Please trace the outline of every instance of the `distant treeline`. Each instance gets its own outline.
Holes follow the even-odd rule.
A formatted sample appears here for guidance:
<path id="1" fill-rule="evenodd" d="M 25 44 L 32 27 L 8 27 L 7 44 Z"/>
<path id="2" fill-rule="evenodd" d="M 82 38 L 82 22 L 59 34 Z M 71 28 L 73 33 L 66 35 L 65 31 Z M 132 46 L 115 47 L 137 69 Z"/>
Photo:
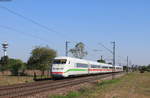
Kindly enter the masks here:
<path id="1" fill-rule="evenodd" d="M 144 71 L 150 72 L 150 64 L 146 66 L 140 66 L 139 69 L 141 72 L 141 73 L 146 72 Z"/>
<path id="2" fill-rule="evenodd" d="M 10 71 L 12 75 L 25 75 L 25 71 L 28 70 L 39 70 L 41 71 L 41 75 L 44 75 L 45 70 L 46 71 L 50 71 L 53 59 L 57 56 L 57 52 L 53 49 L 49 48 L 48 46 L 44 47 L 39 46 L 37 47 L 36 47 L 32 50 L 31 55 L 26 63 L 25 64 L 22 60 L 18 59 L 10 58 L 7 56 L 1 57 L 0 62 L 0 72 Z M 73 56 L 78 58 L 82 58 L 87 55 L 87 52 L 85 50 L 85 45 L 81 42 L 80 42 L 76 44 L 74 48 L 71 49 L 67 52 L 70 52 Z"/>
<path id="3" fill-rule="evenodd" d="M 11 75 L 26 75 L 25 72 L 27 70 L 39 70 L 41 71 L 41 75 L 44 75 L 45 70 L 46 71 L 50 71 L 53 59 L 57 56 L 57 52 L 53 49 L 50 48 L 46 46 L 47 47 L 43 47 L 37 46 L 39 47 L 35 47 L 32 51 L 30 56 L 27 62 L 26 63 L 19 59 L 10 58 L 7 56 L 5 56 L 1 57 L 0 62 L 0 72 L 2 72 L 2 73 L 6 71 L 12 72 L 11 73 Z M 80 57 L 86 56 L 84 55 L 88 53 L 86 53 L 84 49 L 79 49 L 84 47 L 84 44 L 80 43 L 78 43 L 75 48 L 71 49 L 71 53 L 75 55 L 75 57 L 82 58 Z M 124 71 L 135 71 L 140 70 L 142 72 L 146 71 L 150 72 L 150 64 L 147 66 L 133 66 L 128 68 L 127 66 L 124 66 Z M 101 57 L 101 59 L 97 61 L 100 62 L 105 63 L 105 59 L 104 61 Z M 77 50 L 84 50 L 80 52 L 80 55 L 79 55 Z"/>
<path id="4" fill-rule="evenodd" d="M 5 56 L 1 57 L 0 62 L 0 72 L 9 71 L 10 71 L 12 75 L 25 75 L 25 70 L 40 70 L 42 75 L 44 75 L 44 71 L 50 70 L 51 64 L 52 66 L 52 61 L 56 56 L 57 55 L 56 51 L 48 47 L 36 47 L 36 48 L 32 50 L 31 55 L 26 63 L 25 64 L 22 60 L 18 59 L 10 58 L 7 56 Z"/>

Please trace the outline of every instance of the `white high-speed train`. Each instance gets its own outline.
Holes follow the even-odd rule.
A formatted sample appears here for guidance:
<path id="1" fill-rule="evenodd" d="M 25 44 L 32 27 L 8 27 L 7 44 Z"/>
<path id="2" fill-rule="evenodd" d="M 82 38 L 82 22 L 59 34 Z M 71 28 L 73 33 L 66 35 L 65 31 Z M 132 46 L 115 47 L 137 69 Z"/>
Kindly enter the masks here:
<path id="1" fill-rule="evenodd" d="M 85 75 L 95 74 L 102 73 L 106 73 L 119 72 L 123 71 L 123 67 L 121 66 L 115 66 L 114 71 L 113 70 L 113 66 L 109 64 L 94 62 L 96 61 L 91 61 L 87 60 L 74 58 L 70 57 L 56 57 L 53 62 L 51 72 L 53 78 L 66 77 L 74 76 Z"/>

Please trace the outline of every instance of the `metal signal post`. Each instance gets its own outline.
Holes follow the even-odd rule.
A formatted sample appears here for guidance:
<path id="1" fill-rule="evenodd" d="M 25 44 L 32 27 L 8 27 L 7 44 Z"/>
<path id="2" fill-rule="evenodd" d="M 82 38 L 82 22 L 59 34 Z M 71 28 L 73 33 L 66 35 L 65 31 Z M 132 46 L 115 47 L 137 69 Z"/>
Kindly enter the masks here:
<path id="1" fill-rule="evenodd" d="M 71 43 L 68 41 L 67 40 L 65 44 L 66 48 L 66 56 L 68 56 L 68 43 Z"/>

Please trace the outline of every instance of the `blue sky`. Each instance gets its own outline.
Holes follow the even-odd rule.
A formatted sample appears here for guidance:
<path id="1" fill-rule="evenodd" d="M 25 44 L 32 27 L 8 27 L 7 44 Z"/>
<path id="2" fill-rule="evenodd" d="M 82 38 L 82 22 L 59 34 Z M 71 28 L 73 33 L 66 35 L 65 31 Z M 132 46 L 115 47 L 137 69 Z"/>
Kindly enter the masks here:
<path id="1" fill-rule="evenodd" d="M 116 51 L 117 63 L 122 62 L 120 63 L 125 63 L 126 58 L 128 55 L 133 64 L 149 64 L 150 52 L 149 53 L 150 47 L 149 43 L 150 41 L 150 5 L 150 0 L 13 0 L 10 2 L 0 2 L 0 6 L 3 6 L 34 20 L 58 32 L 58 33 L 47 30 L 36 25 L 1 8 L 0 7 L 0 43 L 5 42 L 3 41 L 8 41 L 9 45 L 8 53 L 10 57 L 19 58 L 26 62 L 30 54 L 32 49 L 36 46 L 45 46 L 47 45 L 52 48 L 56 50 L 60 56 L 65 55 L 65 42 L 66 40 L 70 41 L 69 48 L 73 48 L 76 42 L 82 42 L 86 45 L 86 49 L 89 55 L 85 59 L 95 60 L 99 58 L 101 54 L 107 59 L 111 59 L 111 54 L 97 43 L 103 43 L 107 48 L 112 48 L 111 41 L 116 41 Z M 19 31 L 20 32 L 15 32 L 11 30 L 8 30 L 2 27 L 1 26 L 5 26 L 10 27 Z M 94 52 L 93 49 L 98 49 L 103 51 L 100 52 Z M 3 56 L 2 47 L 0 51 L 0 56 Z"/>

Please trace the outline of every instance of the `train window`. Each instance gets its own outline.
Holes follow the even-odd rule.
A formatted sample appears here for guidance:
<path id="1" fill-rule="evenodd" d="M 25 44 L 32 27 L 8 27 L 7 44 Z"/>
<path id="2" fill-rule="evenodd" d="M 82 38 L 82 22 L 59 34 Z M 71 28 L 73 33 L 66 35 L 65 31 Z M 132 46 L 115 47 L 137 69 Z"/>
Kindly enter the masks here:
<path id="1" fill-rule="evenodd" d="M 111 69 L 111 67 L 107 67 L 110 69 Z"/>
<path id="2" fill-rule="evenodd" d="M 97 65 L 91 65 L 91 68 L 97 68 Z"/>
<path id="3" fill-rule="evenodd" d="M 84 68 L 88 68 L 88 65 L 86 64 L 77 63 L 77 65 L 76 63 L 77 67 Z"/>
<path id="4" fill-rule="evenodd" d="M 114 67 L 109 67 L 109 69 L 112 69 Z"/>
<path id="5" fill-rule="evenodd" d="M 99 65 L 91 65 L 91 68 L 101 68 L 101 66 Z"/>
<path id="6" fill-rule="evenodd" d="M 122 69 L 120 67 L 116 67 L 116 69 Z"/>
<path id="7" fill-rule="evenodd" d="M 98 68 L 101 68 L 100 64 L 99 66 L 98 64 Z"/>
<path id="8" fill-rule="evenodd" d="M 66 64 L 66 61 L 68 60 L 64 59 L 55 59 L 53 62 L 53 64 Z"/>
<path id="9" fill-rule="evenodd" d="M 102 66 L 102 68 L 109 68 L 106 66 Z"/>

